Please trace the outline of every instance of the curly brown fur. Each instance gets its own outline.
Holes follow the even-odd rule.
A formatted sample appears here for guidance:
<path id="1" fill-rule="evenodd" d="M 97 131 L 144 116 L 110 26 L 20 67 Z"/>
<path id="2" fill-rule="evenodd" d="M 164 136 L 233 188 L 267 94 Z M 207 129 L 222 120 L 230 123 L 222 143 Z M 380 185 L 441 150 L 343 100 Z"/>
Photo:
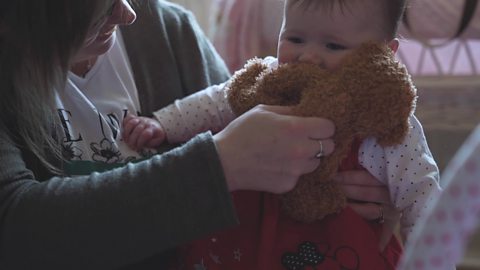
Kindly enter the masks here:
<path id="1" fill-rule="evenodd" d="M 335 122 L 336 132 L 334 136 L 335 150 L 331 155 L 322 158 L 320 165 L 316 170 L 303 176 L 294 189 L 283 196 L 283 206 L 287 214 L 300 221 L 311 222 L 320 219 L 329 214 L 336 213 L 345 207 L 347 198 L 332 179 L 342 161 L 349 153 L 353 141 L 356 137 L 361 140 L 371 136 L 375 137 L 381 146 L 392 146 L 402 142 L 409 129 L 408 119 L 415 106 L 416 92 L 406 69 L 396 61 L 392 52 L 386 45 L 367 43 L 346 58 L 341 69 L 333 73 L 309 64 L 285 64 L 271 71 L 257 59 L 250 61 L 243 70 L 235 74 L 228 91 L 228 100 L 234 111 L 238 116 L 258 104 L 287 105 L 295 105 L 293 111 L 295 115 L 323 117 Z"/>

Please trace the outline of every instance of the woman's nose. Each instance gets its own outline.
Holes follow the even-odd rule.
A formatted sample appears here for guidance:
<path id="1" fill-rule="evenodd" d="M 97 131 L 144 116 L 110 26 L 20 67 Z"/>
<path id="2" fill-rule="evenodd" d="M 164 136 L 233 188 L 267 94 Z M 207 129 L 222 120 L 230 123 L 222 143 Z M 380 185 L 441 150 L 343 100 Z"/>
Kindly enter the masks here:
<path id="1" fill-rule="evenodd" d="M 119 4 L 115 5 L 111 18 L 110 16 L 110 24 L 128 25 L 132 24 L 136 19 L 136 14 L 135 12 L 130 5 L 127 0 L 119 0 Z"/>

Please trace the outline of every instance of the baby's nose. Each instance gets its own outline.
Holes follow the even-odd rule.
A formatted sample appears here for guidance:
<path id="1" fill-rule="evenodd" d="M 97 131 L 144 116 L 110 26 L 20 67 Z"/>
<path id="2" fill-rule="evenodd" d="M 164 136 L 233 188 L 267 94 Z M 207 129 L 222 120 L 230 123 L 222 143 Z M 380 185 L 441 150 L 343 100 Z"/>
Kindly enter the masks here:
<path id="1" fill-rule="evenodd" d="M 321 66 L 323 65 L 323 59 L 319 53 L 314 51 L 309 51 L 301 54 L 301 55 L 299 58 L 299 62 L 301 62 L 313 64 Z"/>

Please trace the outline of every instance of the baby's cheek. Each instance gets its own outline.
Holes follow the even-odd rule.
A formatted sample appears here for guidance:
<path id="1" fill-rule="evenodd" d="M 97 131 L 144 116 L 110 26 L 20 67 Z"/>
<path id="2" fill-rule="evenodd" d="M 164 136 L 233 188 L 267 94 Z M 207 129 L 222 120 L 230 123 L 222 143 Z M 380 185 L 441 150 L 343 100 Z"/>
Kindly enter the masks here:
<path id="1" fill-rule="evenodd" d="M 283 43 L 284 44 L 281 43 L 278 48 L 277 57 L 279 64 L 281 64 L 295 62 L 295 53 L 292 47 L 287 44 Z"/>
<path id="2" fill-rule="evenodd" d="M 278 62 L 279 64 L 294 63 L 296 62 L 296 60 L 293 56 L 287 55 L 279 55 L 278 58 Z"/>
<path id="3" fill-rule="evenodd" d="M 281 64 L 287 63 L 289 62 L 285 60 L 288 59 L 285 54 L 279 52 L 277 55 L 278 63 Z"/>

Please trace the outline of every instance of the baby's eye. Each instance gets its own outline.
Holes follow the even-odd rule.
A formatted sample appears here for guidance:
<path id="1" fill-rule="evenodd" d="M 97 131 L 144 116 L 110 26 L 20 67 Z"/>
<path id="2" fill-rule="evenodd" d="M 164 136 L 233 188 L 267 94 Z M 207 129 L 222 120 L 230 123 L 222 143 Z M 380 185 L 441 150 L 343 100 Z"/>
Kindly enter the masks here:
<path id="1" fill-rule="evenodd" d="M 302 39 L 298 37 L 287 37 L 287 40 L 293 43 L 298 44 L 303 43 L 303 39 Z"/>
<path id="2" fill-rule="evenodd" d="M 326 46 L 328 49 L 333 50 L 344 50 L 347 48 L 344 46 L 339 44 L 333 43 L 327 43 Z"/>

